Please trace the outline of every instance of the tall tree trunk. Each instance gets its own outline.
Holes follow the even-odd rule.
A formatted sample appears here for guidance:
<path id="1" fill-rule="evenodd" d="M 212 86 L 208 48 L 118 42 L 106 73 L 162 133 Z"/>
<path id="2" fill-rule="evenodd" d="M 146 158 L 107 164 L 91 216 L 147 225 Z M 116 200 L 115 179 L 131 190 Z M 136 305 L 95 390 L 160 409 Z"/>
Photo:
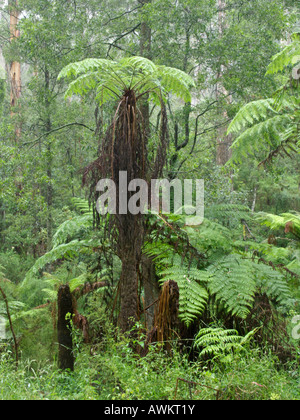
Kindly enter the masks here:
<path id="1" fill-rule="evenodd" d="M 73 341 L 72 343 L 72 326 L 71 321 L 73 314 L 73 301 L 69 286 L 65 285 L 59 288 L 58 295 L 58 311 L 57 332 L 59 349 L 58 356 L 58 365 L 59 369 L 64 370 L 68 370 L 74 371 Z"/>
<path id="2" fill-rule="evenodd" d="M 140 56 L 146 58 L 150 60 L 152 59 L 152 31 L 150 25 L 146 21 L 142 21 L 141 25 L 140 38 Z M 150 109 L 149 105 L 148 96 L 145 96 L 145 98 L 140 105 L 140 109 L 143 116 L 144 123 L 144 127 L 147 137 L 150 133 Z M 152 0 L 141 0 L 141 4 L 144 5 L 150 4 Z"/>
<path id="3" fill-rule="evenodd" d="M 10 98 L 11 112 L 11 116 L 14 116 L 14 109 L 17 104 L 19 99 L 21 95 L 21 66 L 20 62 L 14 61 L 10 65 Z M 18 0 L 10 0 L 9 4 L 10 8 L 10 38 L 11 42 L 20 37 L 20 32 L 17 27 L 19 21 Z M 18 124 L 15 129 L 15 141 L 18 142 L 21 132 L 21 128 Z"/>
<path id="4" fill-rule="evenodd" d="M 53 219 L 52 215 L 53 195 L 52 172 L 52 152 L 51 141 L 47 135 L 46 144 L 46 160 L 47 182 L 46 192 L 47 214 L 47 246 L 49 250 L 51 246 Z M 45 71 L 45 110 L 46 118 L 44 123 L 45 127 L 45 132 L 48 133 L 51 131 L 52 127 L 50 112 L 50 74 L 48 68 Z"/>
<path id="5" fill-rule="evenodd" d="M 217 131 L 216 161 L 217 166 L 224 166 L 228 161 L 231 157 L 232 152 L 230 148 L 232 144 L 232 135 L 227 135 L 227 125 L 220 127 Z M 222 100 L 225 99 L 230 104 L 231 99 L 223 85 L 222 80 L 224 69 L 223 65 L 221 65 L 218 76 L 218 80 L 220 80 L 216 87 L 216 96 L 219 101 L 219 112 L 221 117 L 226 121 L 228 117 L 227 111 L 223 111 L 222 108 L 223 107 Z M 225 10 L 226 4 L 226 0 L 218 0 L 218 23 L 220 38 L 223 36 L 224 31 L 226 28 L 226 14 Z"/>
<path id="6" fill-rule="evenodd" d="M 144 290 L 144 302 L 145 308 L 150 307 L 146 312 L 146 317 L 145 322 L 148 329 L 153 329 L 154 313 L 155 306 L 150 306 L 153 302 L 157 300 L 160 292 L 157 280 L 155 274 L 155 266 L 151 258 L 144 256 L 142 259 L 141 269 L 142 273 L 142 282 Z M 152 32 L 151 28 L 147 22 L 143 21 L 141 24 L 140 41 L 140 55 L 148 59 L 152 60 Z M 146 137 L 149 138 L 151 133 L 150 126 L 150 109 L 148 97 L 145 98 L 140 106 L 140 108 L 143 118 Z M 146 5 L 152 2 L 152 0 L 142 0 L 142 4 Z"/>

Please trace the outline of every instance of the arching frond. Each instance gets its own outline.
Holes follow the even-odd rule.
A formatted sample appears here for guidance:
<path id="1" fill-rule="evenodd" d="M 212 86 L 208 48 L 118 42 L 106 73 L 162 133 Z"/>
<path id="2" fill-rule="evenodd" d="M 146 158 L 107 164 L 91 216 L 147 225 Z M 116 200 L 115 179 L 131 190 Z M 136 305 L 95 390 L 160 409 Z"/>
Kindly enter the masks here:
<path id="1" fill-rule="evenodd" d="M 291 65 L 295 65 L 300 62 L 300 42 L 299 35 L 294 35 L 294 42 L 289 45 L 276 55 L 273 57 L 272 61 L 268 67 L 267 74 L 275 74 L 284 70 L 287 66 Z"/>
<path id="2" fill-rule="evenodd" d="M 268 154 L 275 150 L 286 141 L 286 134 L 293 126 L 293 120 L 289 114 L 284 114 L 282 115 L 276 115 L 273 117 L 259 123 L 245 130 L 234 142 L 232 146 L 233 154 L 231 159 L 235 162 L 241 162 L 243 158 L 249 154 L 253 155 L 255 152 L 260 151 Z"/>
<path id="3" fill-rule="evenodd" d="M 72 78 L 77 77 L 84 74 L 102 71 L 106 72 L 110 70 L 118 64 L 113 61 L 105 59 L 100 59 L 90 58 L 82 61 L 78 62 L 71 63 L 62 69 L 58 76 L 58 80 L 65 78 Z"/>
<path id="4" fill-rule="evenodd" d="M 272 106 L 274 103 L 274 99 L 265 99 L 252 102 L 243 106 L 241 110 L 237 114 L 231 123 L 228 129 L 228 134 L 233 133 L 237 133 L 248 126 L 267 118 L 270 113 L 274 115 L 275 111 Z"/>
<path id="5" fill-rule="evenodd" d="M 122 59 L 118 62 L 102 59 L 88 59 L 67 65 L 60 73 L 58 79 L 75 79 L 70 83 L 65 96 L 79 95 L 83 96 L 94 89 L 97 95 L 96 98 L 101 105 L 114 98 L 120 97 L 124 91 L 132 89 L 136 91 L 137 97 L 149 92 L 149 98 L 159 105 L 162 98 L 166 98 L 167 93 L 171 93 L 187 102 L 191 102 L 191 88 L 195 86 L 192 78 L 188 75 L 179 69 L 162 66 L 157 66 L 151 61 L 143 57 L 136 56 Z"/>

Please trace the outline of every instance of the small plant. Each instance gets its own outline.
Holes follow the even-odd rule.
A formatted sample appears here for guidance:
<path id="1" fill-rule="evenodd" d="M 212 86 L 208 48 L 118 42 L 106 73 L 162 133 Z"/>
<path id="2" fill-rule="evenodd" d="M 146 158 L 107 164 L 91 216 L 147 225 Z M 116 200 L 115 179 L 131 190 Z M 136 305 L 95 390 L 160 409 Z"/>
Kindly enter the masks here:
<path id="1" fill-rule="evenodd" d="M 252 331 L 244 337 L 239 336 L 237 330 L 227 330 L 219 327 L 213 328 L 207 328 L 201 329 L 196 338 L 194 344 L 196 348 L 201 350 L 199 356 L 203 358 L 207 357 L 207 356 L 211 357 L 216 358 L 244 350 L 246 345 L 247 345 L 253 336 L 259 329 L 256 329 Z"/>

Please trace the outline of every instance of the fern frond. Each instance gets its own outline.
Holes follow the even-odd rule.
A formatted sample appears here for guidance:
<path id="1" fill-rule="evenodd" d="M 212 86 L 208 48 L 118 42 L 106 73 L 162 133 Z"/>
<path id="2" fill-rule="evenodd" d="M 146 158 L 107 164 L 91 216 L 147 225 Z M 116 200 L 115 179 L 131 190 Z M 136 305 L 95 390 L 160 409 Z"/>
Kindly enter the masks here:
<path id="1" fill-rule="evenodd" d="M 276 112 L 272 106 L 275 102 L 274 99 L 265 99 L 251 102 L 242 107 L 233 120 L 229 126 L 228 130 L 228 134 L 232 133 L 236 133 L 240 131 L 246 127 L 262 120 L 262 119 L 266 119 L 269 114 L 275 114 Z"/>
<path id="2" fill-rule="evenodd" d="M 185 101 L 185 102 L 190 103 L 192 98 L 191 97 L 191 89 L 195 87 L 194 80 L 188 75 L 184 72 L 178 69 L 164 66 L 158 66 L 157 74 L 160 81 L 161 85 L 166 92 L 171 93 Z"/>
<path id="3" fill-rule="evenodd" d="M 97 245 L 89 240 L 81 241 L 75 240 L 67 244 L 63 244 L 53 249 L 44 255 L 36 261 L 34 265 L 27 273 L 21 285 L 21 288 L 25 287 L 29 283 L 32 278 L 36 277 L 39 273 L 45 266 L 54 262 L 61 259 L 68 259 L 72 260 L 82 253 L 89 252 Z"/>
<path id="4" fill-rule="evenodd" d="M 270 300 L 275 301 L 279 305 L 289 309 L 293 307 L 295 302 L 293 297 L 292 292 L 286 280 L 284 275 L 270 266 L 263 264 L 256 264 L 256 283 L 262 294 L 264 293 L 268 296 Z"/>
<path id="5" fill-rule="evenodd" d="M 179 318 L 189 327 L 203 312 L 206 306 L 208 298 L 207 285 L 209 281 L 210 277 L 209 273 L 203 270 L 199 270 L 193 266 L 189 268 L 184 264 L 179 256 L 175 256 L 172 266 L 166 268 L 158 273 L 160 277 L 160 282 L 164 283 L 170 280 L 174 281 L 178 284 L 179 290 Z"/>
<path id="6" fill-rule="evenodd" d="M 245 319 L 249 313 L 254 301 L 256 289 L 255 271 L 251 261 L 243 259 L 241 256 L 233 254 L 223 258 L 213 265 L 208 268 L 209 273 L 211 273 L 211 280 L 208 285 L 211 294 L 215 296 L 216 300 L 223 305 L 228 312 L 240 318 Z"/>
<path id="7" fill-rule="evenodd" d="M 194 343 L 195 347 L 201 350 L 199 356 L 201 357 L 212 356 L 216 357 L 223 356 L 234 351 L 239 351 L 243 348 L 241 343 L 243 338 L 239 336 L 237 330 L 226 330 L 222 328 L 205 328 L 200 330 L 196 338 Z"/>
<path id="8" fill-rule="evenodd" d="M 124 59 L 120 60 L 120 65 L 124 68 L 128 67 L 132 70 L 131 71 L 143 73 L 143 74 L 148 75 L 154 74 L 157 70 L 157 68 L 155 64 L 150 60 L 144 57 L 136 56 L 131 56 L 133 57 L 122 58 Z"/>
<path id="9" fill-rule="evenodd" d="M 234 142 L 232 146 L 233 155 L 232 157 L 232 161 L 241 163 L 243 158 L 247 157 L 248 154 L 254 155 L 254 153 L 258 151 L 266 153 L 269 153 L 273 150 L 278 148 L 285 140 L 285 135 L 288 129 L 292 128 L 293 124 L 293 121 L 290 115 L 286 114 L 282 115 L 276 115 L 273 117 L 259 123 L 245 130 Z"/>
<path id="10" fill-rule="evenodd" d="M 188 233 L 190 244 L 195 247 L 199 252 L 206 252 L 210 251 L 215 252 L 219 249 L 226 251 L 230 250 L 232 246 L 231 243 L 232 238 L 232 234 L 230 230 L 220 224 L 215 222 L 211 220 L 205 219 L 201 226 L 195 228 L 187 227 L 186 226 L 184 230 Z"/>
<path id="11" fill-rule="evenodd" d="M 284 213 L 280 215 L 276 215 L 263 212 L 261 212 L 256 215 L 257 220 L 261 223 L 267 226 L 272 230 L 276 230 L 284 228 L 289 232 L 293 233 L 300 238 L 300 214 L 296 212 L 295 214 L 289 213 Z"/>
<path id="12" fill-rule="evenodd" d="M 298 64 L 296 63 L 300 61 L 300 43 L 299 38 L 296 38 L 293 43 L 288 46 L 285 48 L 280 52 L 274 56 L 271 63 L 268 67 L 267 71 L 267 75 L 270 74 L 275 74 L 282 71 L 288 66 L 292 64 L 293 65 Z"/>
<path id="13" fill-rule="evenodd" d="M 78 77 L 78 76 L 92 72 L 101 71 L 108 72 L 113 68 L 117 66 L 117 63 L 113 61 L 105 59 L 98 59 L 90 58 L 79 62 L 75 62 L 68 65 L 62 69 L 58 76 L 58 80 L 69 78 Z"/>
<path id="14" fill-rule="evenodd" d="M 85 216 L 93 216 L 93 212 L 90 207 L 89 203 L 87 200 L 76 197 L 75 199 L 75 196 L 72 200 L 72 202 L 76 208 L 77 209 Z"/>
<path id="15" fill-rule="evenodd" d="M 93 221 L 92 216 L 88 215 L 89 216 L 81 216 L 75 217 L 62 223 L 58 228 L 55 233 L 52 240 L 53 248 L 57 248 L 58 246 L 69 242 L 77 236 L 86 236 L 87 233 L 91 231 Z"/>

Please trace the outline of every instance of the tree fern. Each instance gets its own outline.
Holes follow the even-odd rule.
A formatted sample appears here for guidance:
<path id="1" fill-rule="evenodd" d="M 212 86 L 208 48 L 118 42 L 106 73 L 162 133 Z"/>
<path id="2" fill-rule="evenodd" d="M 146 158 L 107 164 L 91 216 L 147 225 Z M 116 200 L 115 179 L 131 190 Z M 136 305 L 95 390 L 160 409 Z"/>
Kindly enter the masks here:
<path id="1" fill-rule="evenodd" d="M 291 157 L 291 153 L 298 153 L 300 141 L 298 125 L 299 119 L 299 85 L 291 83 L 289 78 L 288 83 L 278 89 L 273 98 L 256 101 L 250 103 L 244 106 L 237 114 L 230 125 L 228 130 L 228 134 L 237 134 L 237 137 L 232 146 L 233 151 L 232 162 L 241 162 L 243 158 L 249 154 L 253 155 L 257 152 L 263 153 L 268 157 L 261 162 L 261 164 L 271 160 L 278 155 L 287 156 Z M 291 64 L 295 65 L 300 59 L 300 45 L 299 36 L 297 36 L 294 42 L 280 53 L 275 56 L 268 69 L 268 74 L 274 74 L 283 70 Z M 296 90 L 297 95 L 293 94 Z"/>
<path id="2" fill-rule="evenodd" d="M 150 99 L 159 104 L 161 100 L 166 98 L 167 93 L 172 93 L 187 102 L 191 102 L 191 96 L 190 89 L 195 86 L 193 79 L 185 73 L 177 69 L 163 66 L 157 66 L 151 61 L 142 57 L 131 57 L 122 59 L 118 62 L 108 60 L 94 59 L 87 59 L 80 62 L 73 63 L 64 68 L 59 75 L 59 79 L 66 78 L 64 79 L 76 78 L 69 85 L 66 96 L 79 95 L 84 95 L 91 91 L 95 91 L 98 102 L 102 105 L 112 99 L 119 99 L 126 90 L 134 90 L 137 97 L 148 92 Z"/>

